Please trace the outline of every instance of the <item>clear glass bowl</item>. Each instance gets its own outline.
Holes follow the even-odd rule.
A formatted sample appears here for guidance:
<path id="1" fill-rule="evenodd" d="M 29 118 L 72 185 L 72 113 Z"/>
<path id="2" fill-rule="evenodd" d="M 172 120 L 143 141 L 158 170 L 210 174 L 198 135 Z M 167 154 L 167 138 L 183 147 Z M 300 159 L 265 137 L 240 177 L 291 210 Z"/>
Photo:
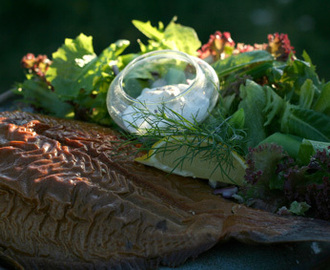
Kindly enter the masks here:
<path id="1" fill-rule="evenodd" d="M 155 114 L 166 113 L 167 117 L 174 118 L 178 118 L 177 114 L 181 115 L 187 120 L 191 122 L 195 121 L 199 122 L 203 121 L 214 107 L 217 101 L 219 93 L 219 81 L 217 75 L 212 67 L 204 61 L 200 59 L 178 51 L 168 50 L 161 50 L 144 54 L 130 62 L 116 77 L 112 82 L 107 93 L 107 106 L 109 113 L 115 122 L 122 128 L 127 131 L 134 133 L 142 133 L 147 129 L 155 125 L 159 127 L 165 127 L 168 123 L 165 121 L 159 121 Z"/>

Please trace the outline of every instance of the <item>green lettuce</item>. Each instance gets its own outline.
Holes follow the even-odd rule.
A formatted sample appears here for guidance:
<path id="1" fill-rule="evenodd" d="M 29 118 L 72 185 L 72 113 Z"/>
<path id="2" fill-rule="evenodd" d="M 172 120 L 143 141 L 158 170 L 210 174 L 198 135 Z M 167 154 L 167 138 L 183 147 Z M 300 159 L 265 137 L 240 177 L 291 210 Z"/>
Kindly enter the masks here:
<path id="1" fill-rule="evenodd" d="M 262 50 L 253 51 L 237 54 L 238 55 L 233 55 L 227 58 L 219 60 L 212 64 L 212 68 L 213 67 L 217 73 L 219 78 L 221 78 L 238 71 L 245 71 L 246 67 L 256 66 L 274 61 L 274 57 L 266 51 Z"/>
<path id="2" fill-rule="evenodd" d="M 292 134 L 307 139 L 318 141 L 330 142 L 330 117 L 324 114 L 317 112 L 313 110 L 307 109 L 294 105 L 287 103 L 281 120 L 281 131 L 285 133 Z"/>
<path id="3" fill-rule="evenodd" d="M 140 41 L 139 41 L 141 52 L 144 53 L 151 51 L 168 49 L 177 50 L 192 55 L 197 55 L 197 50 L 201 47 L 201 43 L 194 29 L 190 27 L 184 26 L 175 22 L 177 18 L 175 18 L 164 28 L 163 24 L 159 22 L 158 28 L 151 25 L 150 21 L 144 22 L 133 20 L 132 22 L 137 29 L 142 32 L 145 36 L 149 38 L 147 46 Z"/>
<path id="4" fill-rule="evenodd" d="M 238 108 L 244 110 L 245 122 L 244 128 L 245 127 L 247 134 L 248 147 L 253 147 L 257 145 L 261 141 L 265 139 L 267 135 L 264 124 L 266 121 L 266 117 L 262 112 L 266 106 L 266 95 L 263 87 L 259 85 L 253 81 L 247 80 L 245 85 L 241 85 L 240 92 L 240 97 L 242 100 L 240 103 Z"/>
<path id="5" fill-rule="evenodd" d="M 107 48 L 98 56 L 94 52 L 92 41 L 92 37 L 81 34 L 75 39 L 66 39 L 64 44 L 52 55 L 53 62 L 46 74 L 46 78 L 53 87 L 55 93 L 60 100 L 73 104 L 76 116 L 79 114 L 79 118 L 103 124 L 110 124 L 111 121 L 106 108 L 106 93 L 111 82 L 115 75 L 112 69 L 111 63 L 121 66 L 118 58 L 130 43 L 126 40 L 120 40 L 112 44 Z"/>
<path id="6" fill-rule="evenodd" d="M 321 92 L 317 100 L 314 105 L 313 109 L 316 111 L 321 112 L 329 116 L 330 116 L 330 82 L 329 82 L 322 86 Z"/>

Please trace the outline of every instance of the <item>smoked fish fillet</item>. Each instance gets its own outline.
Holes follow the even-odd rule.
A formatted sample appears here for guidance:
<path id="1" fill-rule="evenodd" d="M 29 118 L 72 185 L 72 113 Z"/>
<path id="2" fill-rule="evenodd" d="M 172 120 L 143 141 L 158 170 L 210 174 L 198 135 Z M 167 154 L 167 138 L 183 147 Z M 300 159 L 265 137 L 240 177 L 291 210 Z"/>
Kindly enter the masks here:
<path id="1" fill-rule="evenodd" d="M 58 119 L 47 116 L 15 111 L 0 113 L 0 259 L 16 269 L 156 269 L 162 265 L 175 267 L 225 241 L 233 239 L 246 243 L 265 244 L 299 241 L 330 241 L 330 222 L 306 218 L 280 216 L 264 211 L 253 209 L 216 196 L 205 181 L 167 174 L 156 169 L 134 162 L 133 149 L 118 149 L 119 134 L 112 129 L 77 121 Z"/>

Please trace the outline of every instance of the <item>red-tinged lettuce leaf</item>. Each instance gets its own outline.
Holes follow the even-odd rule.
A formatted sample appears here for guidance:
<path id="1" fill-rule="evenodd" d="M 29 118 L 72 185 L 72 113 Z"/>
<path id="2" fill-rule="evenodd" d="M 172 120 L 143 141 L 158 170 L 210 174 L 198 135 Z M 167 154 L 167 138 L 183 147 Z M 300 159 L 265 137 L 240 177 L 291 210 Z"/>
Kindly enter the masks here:
<path id="1" fill-rule="evenodd" d="M 247 182 L 247 187 L 252 189 L 248 190 L 247 196 L 254 199 L 257 198 L 267 199 L 267 195 L 270 190 L 277 189 L 283 189 L 284 178 L 282 179 L 277 170 L 277 165 L 288 157 L 281 146 L 275 144 L 269 143 L 264 143 L 254 148 L 250 148 L 248 154 L 246 158 L 248 167 L 246 171 L 245 178 Z"/>
<path id="2" fill-rule="evenodd" d="M 309 216 L 323 219 L 330 220 L 330 146 L 327 149 L 317 150 L 314 155 L 310 157 L 309 163 L 305 166 L 300 167 L 296 166 L 287 169 L 285 173 L 284 194 L 289 201 L 306 202 L 310 207 L 307 213 Z"/>
<path id="3" fill-rule="evenodd" d="M 307 208 L 299 210 L 305 210 L 309 217 L 315 217 L 327 220 L 330 220 L 330 202 L 329 198 L 330 192 L 330 146 L 326 147 L 326 144 L 319 142 L 314 142 L 315 148 L 320 147 L 312 155 L 310 152 L 304 163 L 296 161 L 285 153 L 280 145 L 266 143 L 254 148 L 250 149 L 246 160 L 248 167 L 245 174 L 246 186 L 242 188 L 239 194 L 244 198 L 245 203 L 261 209 L 266 209 L 275 213 L 284 207 L 289 209 L 296 200 L 297 209 L 294 211 L 289 211 L 299 215 L 303 213 L 297 210 L 306 203 L 310 206 Z M 311 151 L 307 148 L 308 144 L 304 143 L 303 150 Z"/>

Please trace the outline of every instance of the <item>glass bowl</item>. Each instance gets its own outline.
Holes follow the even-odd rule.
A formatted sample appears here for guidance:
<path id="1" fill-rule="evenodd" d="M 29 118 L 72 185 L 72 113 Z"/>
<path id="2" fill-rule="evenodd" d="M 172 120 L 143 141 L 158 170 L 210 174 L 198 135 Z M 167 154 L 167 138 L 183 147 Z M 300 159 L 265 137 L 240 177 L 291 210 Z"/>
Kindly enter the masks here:
<path id="1" fill-rule="evenodd" d="M 159 120 L 161 115 L 165 115 L 171 119 L 202 122 L 209 114 L 216 104 L 219 94 L 219 81 L 217 75 L 212 67 L 204 61 L 200 59 L 178 51 L 168 50 L 162 50 L 143 54 L 132 61 L 115 77 L 110 86 L 107 95 L 107 106 L 109 113 L 112 118 L 120 127 L 129 132 L 142 134 L 147 130 L 156 126 L 159 128 L 166 127 L 169 123 L 164 120 Z"/>

